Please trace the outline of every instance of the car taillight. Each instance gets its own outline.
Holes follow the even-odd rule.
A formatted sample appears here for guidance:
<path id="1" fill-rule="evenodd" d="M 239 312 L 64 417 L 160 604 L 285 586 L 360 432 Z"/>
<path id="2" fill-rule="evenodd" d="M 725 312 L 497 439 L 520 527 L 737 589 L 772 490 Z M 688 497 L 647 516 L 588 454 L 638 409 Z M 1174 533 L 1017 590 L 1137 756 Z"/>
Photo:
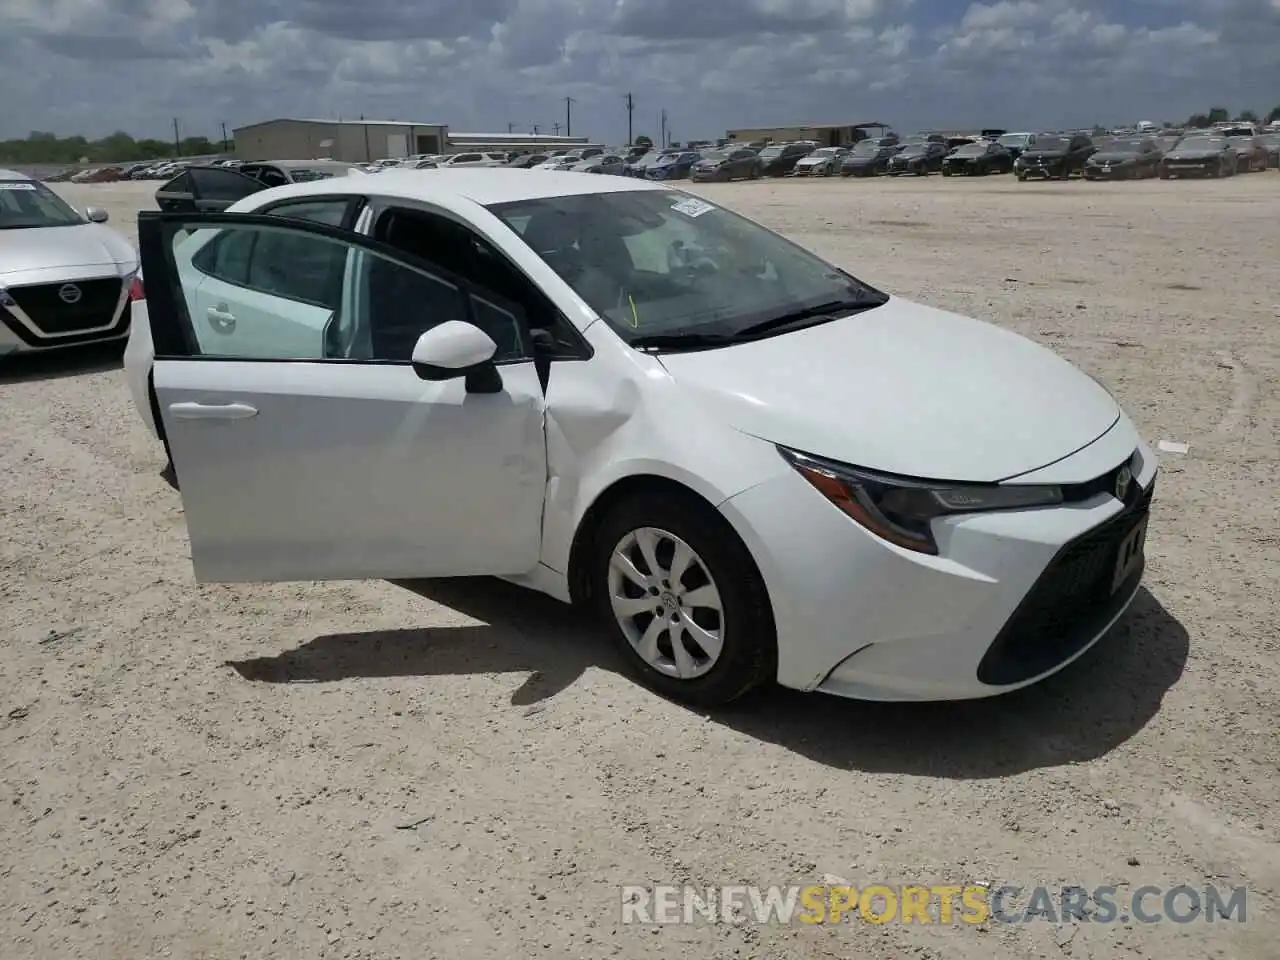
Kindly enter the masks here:
<path id="1" fill-rule="evenodd" d="M 129 300 L 132 302 L 145 300 L 145 293 L 143 283 L 140 277 L 135 275 L 130 281 L 129 292 Z"/>

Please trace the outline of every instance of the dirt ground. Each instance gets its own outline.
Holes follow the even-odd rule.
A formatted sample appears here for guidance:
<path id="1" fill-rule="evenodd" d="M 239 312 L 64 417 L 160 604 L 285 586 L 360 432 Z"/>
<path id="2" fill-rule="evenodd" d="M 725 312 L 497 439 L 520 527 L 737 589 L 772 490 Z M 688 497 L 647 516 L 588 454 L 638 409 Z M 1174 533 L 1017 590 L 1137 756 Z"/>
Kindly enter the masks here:
<path id="1" fill-rule="evenodd" d="M 1110 385 L 1149 439 L 1189 443 L 1187 454 L 1164 454 L 1151 528 L 1146 589 L 1124 621 L 1082 661 L 1042 686 L 997 700 L 955 705 L 879 706 L 777 692 L 740 711 L 708 717 L 659 700 L 626 679 L 592 625 L 551 601 L 491 582 L 195 586 L 178 496 L 159 477 L 163 456 L 132 411 L 117 355 L 96 351 L 0 368 L 0 955 L 7 960 L 182 958 L 700 958 L 1000 960 L 1031 957 L 1275 960 L 1280 899 L 1280 521 L 1274 489 L 1280 437 L 1280 176 L 1272 172 L 1203 183 L 1017 184 L 1007 177 L 976 180 L 767 182 L 695 188 L 789 234 L 889 292 L 993 320 L 1048 344 Z M 825 874 L 873 883 L 1249 887 L 1248 922 L 831 926 L 621 925 L 621 884 L 821 883 Z M 77 205 L 101 204 L 127 233 L 156 184 L 59 186 Z"/>

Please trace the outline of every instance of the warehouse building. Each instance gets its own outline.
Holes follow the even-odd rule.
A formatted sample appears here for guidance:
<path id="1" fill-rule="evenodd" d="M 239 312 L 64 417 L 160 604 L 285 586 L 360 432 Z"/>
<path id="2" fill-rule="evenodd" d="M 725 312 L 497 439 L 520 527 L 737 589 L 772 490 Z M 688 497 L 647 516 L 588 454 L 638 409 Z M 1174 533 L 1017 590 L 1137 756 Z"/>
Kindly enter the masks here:
<path id="1" fill-rule="evenodd" d="M 446 124 L 382 120 L 356 120 L 275 119 L 237 128 L 233 131 L 236 155 L 241 159 L 304 160 L 323 158 L 357 163 L 422 154 L 454 153 L 469 150 L 522 151 L 562 149 L 588 144 L 587 138 L 508 133 L 504 134 L 451 133 Z"/>
<path id="2" fill-rule="evenodd" d="M 745 143 L 766 141 L 780 143 L 803 140 L 815 141 L 824 146 L 838 146 L 852 143 L 870 136 L 882 136 L 890 131 L 890 126 L 880 122 L 865 122 L 844 124 L 815 124 L 762 128 L 747 128 L 728 130 L 726 134 L 729 140 Z"/>

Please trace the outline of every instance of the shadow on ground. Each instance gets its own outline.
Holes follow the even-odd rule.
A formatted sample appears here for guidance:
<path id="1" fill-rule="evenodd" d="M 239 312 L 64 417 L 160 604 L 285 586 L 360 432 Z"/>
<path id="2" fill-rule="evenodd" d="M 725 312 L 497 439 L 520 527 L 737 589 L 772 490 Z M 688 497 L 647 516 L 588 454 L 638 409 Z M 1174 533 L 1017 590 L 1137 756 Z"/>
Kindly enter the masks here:
<path id="1" fill-rule="evenodd" d="M 1187 630 L 1143 587 L 1125 617 L 1084 657 L 1063 672 L 1035 686 L 997 698 L 942 704 L 879 704 L 773 689 L 712 715 L 712 720 L 752 737 L 777 744 L 832 768 L 962 779 L 998 777 L 1101 757 L 1135 735 L 1157 714 L 1164 695 L 1180 678 L 1190 650 Z M 486 625 L 383 631 L 323 636 L 285 654 L 230 663 L 245 680 L 270 683 L 321 682 L 363 677 L 440 676 L 478 672 L 524 672 L 529 677 L 512 698 L 513 705 L 527 705 L 555 695 L 574 683 L 590 667 L 620 672 L 622 661 L 591 618 L 550 599 L 493 579 L 402 581 L 398 585 L 480 621 Z"/>
<path id="2" fill-rule="evenodd" d="M 0 384 L 58 379 L 107 371 L 121 368 L 124 340 L 105 344 L 93 344 L 37 353 L 26 353 L 10 355 L 0 358 Z"/>

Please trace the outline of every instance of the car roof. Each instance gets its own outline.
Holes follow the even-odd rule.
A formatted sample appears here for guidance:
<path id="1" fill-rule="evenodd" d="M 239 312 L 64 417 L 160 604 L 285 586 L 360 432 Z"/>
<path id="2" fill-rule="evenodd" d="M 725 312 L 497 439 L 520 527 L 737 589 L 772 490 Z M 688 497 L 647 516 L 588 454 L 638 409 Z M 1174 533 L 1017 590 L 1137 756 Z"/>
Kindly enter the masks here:
<path id="1" fill-rule="evenodd" d="M 499 167 L 485 168 L 390 169 L 374 176 L 356 175 L 277 187 L 270 189 L 272 199 L 319 194 L 374 194 L 433 202 L 461 197 L 482 205 L 516 201 L 602 193 L 670 189 L 663 185 L 646 180 L 561 171 L 548 171 L 533 177 L 526 171 Z"/>
<path id="2" fill-rule="evenodd" d="M 30 181 L 34 180 L 35 178 L 14 170 L 0 169 L 0 180 L 7 180 Z"/>

